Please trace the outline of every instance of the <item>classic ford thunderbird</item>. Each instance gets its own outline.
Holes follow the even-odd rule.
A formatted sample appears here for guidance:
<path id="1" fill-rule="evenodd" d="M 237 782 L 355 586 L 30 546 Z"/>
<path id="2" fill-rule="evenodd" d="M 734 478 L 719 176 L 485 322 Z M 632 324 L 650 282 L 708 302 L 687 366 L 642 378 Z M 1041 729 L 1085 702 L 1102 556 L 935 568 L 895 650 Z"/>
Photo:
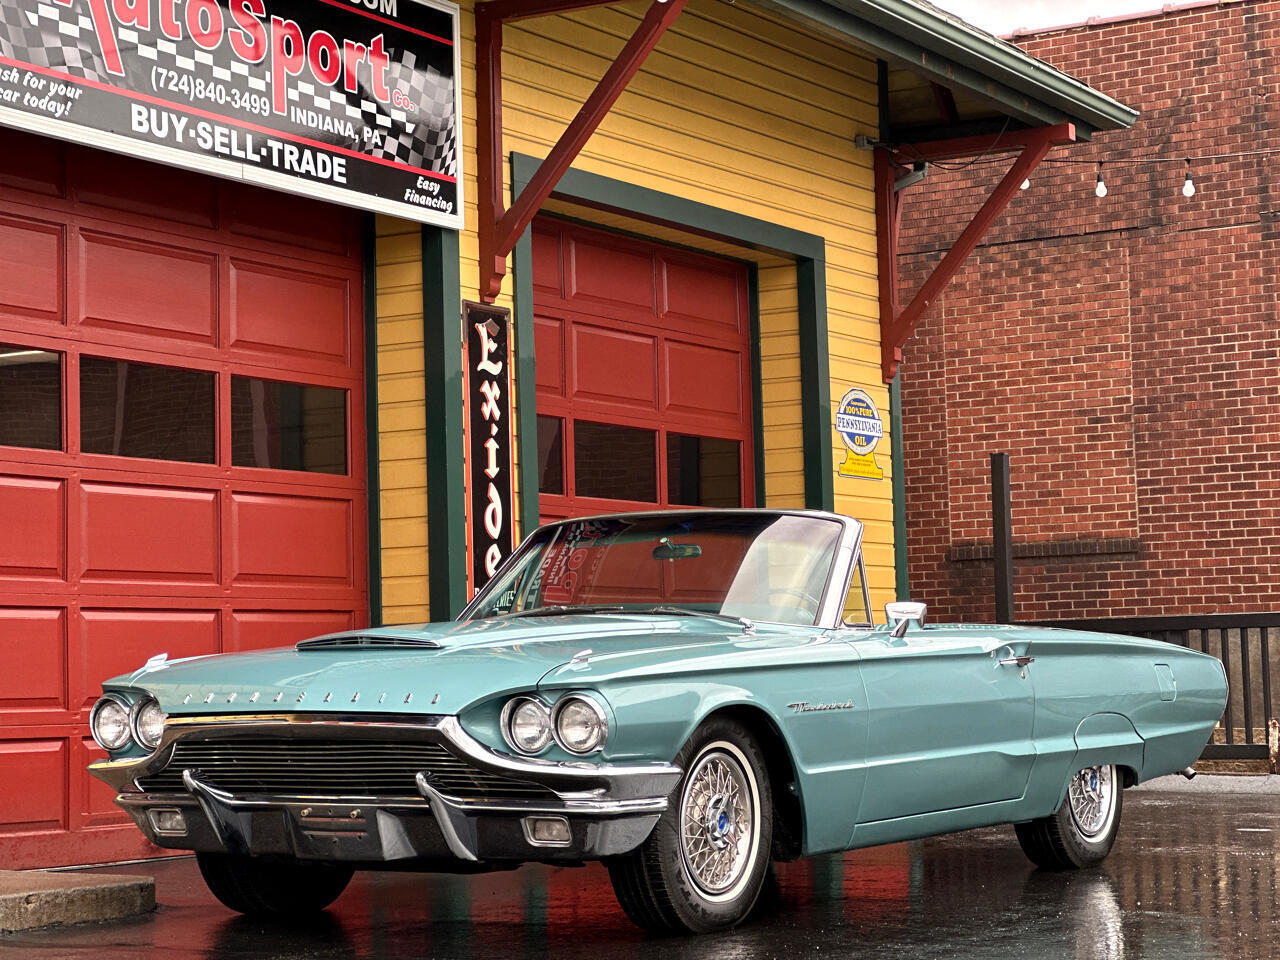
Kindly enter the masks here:
<path id="1" fill-rule="evenodd" d="M 1225 674 L 1217 659 L 1161 642 L 1039 628 L 926 623 L 921 604 L 889 604 L 886 623 L 873 626 L 858 521 L 817 511 L 703 510 L 606 516 L 553 523 L 534 532 L 455 621 L 349 631 L 270 651 L 169 661 L 162 653 L 132 674 L 109 680 L 91 715 L 92 734 L 110 757 L 91 766 L 149 839 L 163 847 L 194 851 L 207 885 L 225 905 L 246 913 L 284 914 L 323 909 L 341 893 L 355 869 L 480 870 L 536 861 L 565 864 L 604 860 L 623 909 L 641 926 L 656 931 L 711 931 L 741 923 L 756 901 L 771 862 L 1009 822 L 1030 859 L 1045 868 L 1085 868 L 1107 856 L 1118 830 L 1124 787 L 1184 768 L 1197 757 L 1226 704 Z"/>

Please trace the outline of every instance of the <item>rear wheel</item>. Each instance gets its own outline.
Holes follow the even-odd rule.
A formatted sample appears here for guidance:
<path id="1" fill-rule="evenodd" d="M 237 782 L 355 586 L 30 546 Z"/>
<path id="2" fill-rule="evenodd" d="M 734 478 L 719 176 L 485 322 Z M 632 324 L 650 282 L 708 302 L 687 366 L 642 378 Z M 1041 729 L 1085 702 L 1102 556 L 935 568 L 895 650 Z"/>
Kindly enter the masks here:
<path id="1" fill-rule="evenodd" d="M 287 917 L 319 912 L 333 902 L 345 889 L 353 874 L 352 868 L 337 864 L 290 861 L 266 861 L 246 856 L 218 853 L 196 853 L 197 863 L 208 888 L 226 907 L 248 915 Z"/>
<path id="2" fill-rule="evenodd" d="M 608 862 L 616 897 L 630 918 L 644 929 L 662 933 L 708 932 L 732 927 L 743 921 L 757 901 L 767 871 L 772 839 L 772 811 L 770 786 L 763 754 L 748 731 L 734 720 L 713 719 L 698 730 L 675 761 L 685 772 L 667 810 L 645 842 L 633 852 Z"/>
<path id="3" fill-rule="evenodd" d="M 1042 868 L 1058 870 L 1083 868 L 1098 863 L 1108 855 L 1115 841 L 1121 818 L 1123 783 L 1119 769 L 1113 765 L 1100 765 L 1080 770 L 1073 776 L 1062 804 L 1053 815 L 1017 825 L 1015 829 L 1022 849 L 1033 862 Z"/>

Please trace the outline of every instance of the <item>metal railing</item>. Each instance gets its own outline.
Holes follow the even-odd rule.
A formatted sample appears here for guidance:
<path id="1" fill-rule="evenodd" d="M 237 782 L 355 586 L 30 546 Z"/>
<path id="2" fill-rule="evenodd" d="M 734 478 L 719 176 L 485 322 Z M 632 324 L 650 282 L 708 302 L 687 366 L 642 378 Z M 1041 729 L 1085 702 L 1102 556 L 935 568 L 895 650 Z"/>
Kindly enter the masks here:
<path id="1" fill-rule="evenodd" d="M 1183 616 L 1040 621 L 1040 625 L 1139 636 L 1172 643 L 1211 654 L 1222 661 L 1228 680 L 1228 698 L 1223 717 L 1202 754 L 1203 759 L 1268 759 L 1268 720 L 1276 716 L 1272 694 L 1272 679 L 1280 676 L 1280 613 Z"/>

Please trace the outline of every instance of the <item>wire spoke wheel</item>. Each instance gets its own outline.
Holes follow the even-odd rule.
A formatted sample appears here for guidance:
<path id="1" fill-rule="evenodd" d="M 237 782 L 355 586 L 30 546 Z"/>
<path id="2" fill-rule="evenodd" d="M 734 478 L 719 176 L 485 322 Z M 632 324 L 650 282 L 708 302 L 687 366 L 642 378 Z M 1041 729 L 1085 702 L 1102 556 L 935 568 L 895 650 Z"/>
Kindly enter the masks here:
<path id="1" fill-rule="evenodd" d="M 739 760 L 723 749 L 714 749 L 702 754 L 687 778 L 680 802 L 680 833 L 683 862 L 690 879 L 709 898 L 719 898 L 731 893 L 751 865 L 756 829 L 755 800 L 748 776 Z"/>
<path id="2" fill-rule="evenodd" d="M 731 717 L 714 717 L 704 722 L 676 756 L 673 762 L 685 772 L 652 832 L 633 852 L 610 859 L 607 866 L 620 904 L 635 923 L 654 932 L 706 932 L 729 929 L 744 921 L 755 906 L 767 875 L 773 835 L 772 785 L 765 757 L 752 732 Z"/>
<path id="3" fill-rule="evenodd" d="M 1098 837 L 1108 829 L 1114 813 L 1116 792 L 1113 767 L 1108 765 L 1085 768 L 1073 777 L 1068 789 L 1069 808 L 1072 819 L 1082 835 L 1090 839 Z"/>
<path id="4" fill-rule="evenodd" d="M 1094 865 L 1102 861 L 1111 851 L 1119 829 L 1123 802 L 1124 772 L 1111 763 L 1082 768 L 1070 776 L 1062 802 L 1053 814 L 1014 824 L 1018 839 L 1026 855 L 1040 867 L 1051 870 L 1078 869 Z"/>
<path id="5" fill-rule="evenodd" d="M 688 777 L 681 797 L 680 830 L 684 865 L 693 883 L 709 897 L 718 897 L 731 890 L 742 878 L 750 864 L 754 835 L 754 798 L 745 772 L 738 760 L 723 750 L 713 750 L 702 755 Z"/>

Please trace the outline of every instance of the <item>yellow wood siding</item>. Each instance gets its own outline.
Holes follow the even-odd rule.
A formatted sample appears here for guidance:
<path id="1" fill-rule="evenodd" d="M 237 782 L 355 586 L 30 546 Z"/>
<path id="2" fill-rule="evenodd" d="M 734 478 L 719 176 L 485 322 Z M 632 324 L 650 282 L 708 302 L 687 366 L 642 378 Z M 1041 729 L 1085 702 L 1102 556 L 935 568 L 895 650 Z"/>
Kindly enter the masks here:
<path id="1" fill-rule="evenodd" d="M 875 454 L 887 477 L 880 481 L 834 477 L 836 510 L 867 521 L 867 558 L 874 605 L 891 600 L 894 587 L 887 389 L 880 383 L 875 227 L 871 154 L 853 148 L 856 134 L 877 134 L 876 66 L 871 59 L 746 6 L 711 0 L 692 0 L 574 163 L 574 167 L 825 237 L 832 403 L 853 385 L 867 388 L 881 410 L 887 431 Z M 382 450 L 384 589 L 387 621 L 422 616 L 426 602 L 425 440 L 421 409 L 422 343 L 416 228 L 383 218 L 379 223 L 379 375 Z M 503 149 L 544 157 L 636 25 L 647 4 L 585 10 L 510 24 L 505 28 Z M 804 505 L 795 265 L 684 236 L 680 241 L 758 262 L 766 503 L 778 506 Z M 468 230 L 460 236 L 462 297 L 474 300 L 477 288 L 474 26 L 471 2 L 462 3 L 463 159 Z M 832 427 L 833 465 L 843 461 L 843 445 Z M 610 226 L 610 217 L 578 211 L 577 215 Z M 659 240 L 674 232 L 639 228 Z M 510 278 L 499 303 L 510 306 Z"/>
<path id="2" fill-rule="evenodd" d="M 383 618 L 386 623 L 420 621 L 428 618 L 428 593 L 423 329 L 422 324 L 421 236 L 417 225 L 383 216 L 378 217 L 376 243 L 379 452 Z"/>

